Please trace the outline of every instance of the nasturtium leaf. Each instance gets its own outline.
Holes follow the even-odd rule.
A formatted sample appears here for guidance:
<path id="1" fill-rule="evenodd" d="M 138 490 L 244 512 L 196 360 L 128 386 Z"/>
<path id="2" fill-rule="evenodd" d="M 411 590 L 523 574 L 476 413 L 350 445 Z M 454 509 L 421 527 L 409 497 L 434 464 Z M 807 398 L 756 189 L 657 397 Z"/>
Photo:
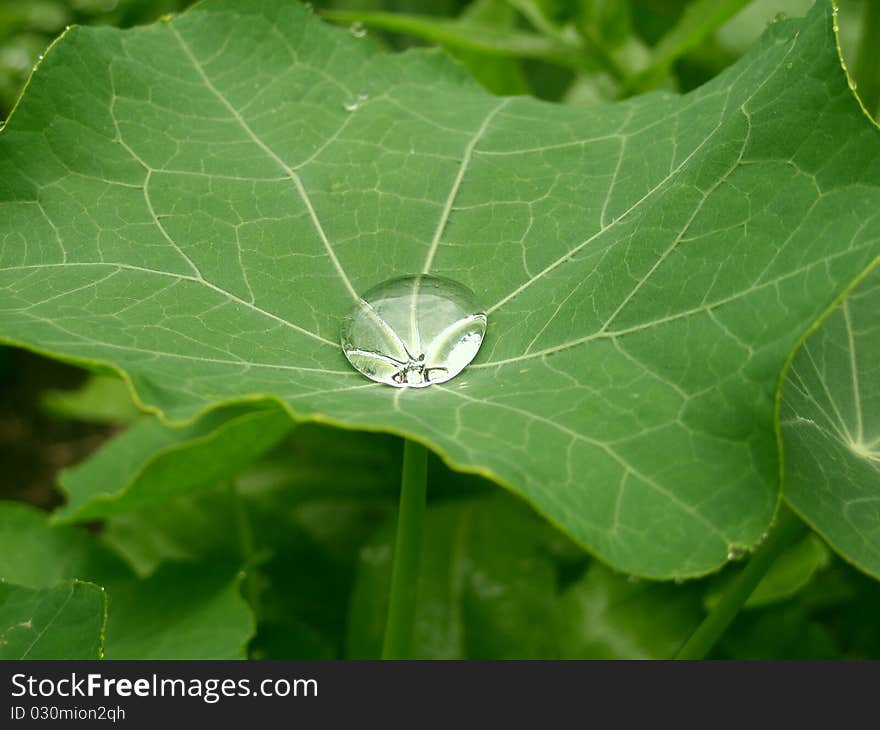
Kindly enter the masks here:
<path id="1" fill-rule="evenodd" d="M 288 414 L 279 407 L 256 409 L 244 404 L 216 410 L 186 428 L 169 428 L 154 418 L 146 418 L 109 442 L 87 460 L 61 473 L 60 484 L 69 501 L 56 514 L 64 520 L 88 520 L 129 512 L 160 503 L 172 496 L 184 494 L 226 478 L 253 461 L 272 447 L 288 432 L 293 424 Z"/>
<path id="2" fill-rule="evenodd" d="M 0 659 L 46 659 L 65 660 L 102 659 L 103 633 L 106 616 L 106 599 L 103 589 L 96 585 L 75 580 L 61 583 L 51 588 L 37 589 L 0 582 Z"/>
<path id="3" fill-rule="evenodd" d="M 200 562 L 162 564 L 147 580 L 138 579 L 118 556 L 103 545 L 92 535 L 79 527 L 51 524 L 47 515 L 29 506 L 0 501 L 0 577 L 9 585 L 17 584 L 21 591 L 32 590 L 32 594 L 17 593 L 15 600 L 41 601 L 44 590 L 60 592 L 46 595 L 58 607 L 62 589 L 70 579 L 81 579 L 106 589 L 108 601 L 105 653 L 108 658 L 163 658 L 220 659 L 242 657 L 247 642 L 254 631 L 253 618 L 239 590 L 239 562 L 232 563 L 216 560 Z M 42 658 L 70 659 L 70 647 L 63 643 L 46 645 Z M 67 627 L 65 633 L 87 630 L 82 626 L 76 629 Z"/>
<path id="4" fill-rule="evenodd" d="M 296 417 L 403 435 L 428 444 L 453 466 L 485 475 L 518 493 L 584 545 L 618 568 L 656 577 L 702 574 L 723 564 L 730 547 L 755 543 L 771 522 L 778 494 L 773 402 L 783 365 L 799 338 L 880 252 L 880 135 L 853 98 L 837 55 L 830 2 L 821 0 L 806 19 L 775 23 L 743 60 L 688 96 L 652 95 L 589 110 L 489 95 L 439 52 L 387 54 L 343 29 L 331 28 L 290 0 L 210 0 L 170 21 L 134 30 L 73 29 L 48 51 L 0 138 L 0 330 L 5 341 L 70 360 L 114 369 L 130 381 L 141 402 L 177 422 L 243 398 L 275 397 Z M 476 362 L 449 384 L 406 392 L 367 382 L 349 368 L 337 344 L 338 325 L 358 294 L 388 278 L 426 271 L 460 280 L 489 308 L 489 332 Z"/>
<path id="5" fill-rule="evenodd" d="M 780 417 L 784 456 L 784 493 L 789 503 L 848 560 L 876 577 L 880 577 L 880 318 L 880 269 L 875 269 L 837 307 L 796 353 L 783 388 Z"/>

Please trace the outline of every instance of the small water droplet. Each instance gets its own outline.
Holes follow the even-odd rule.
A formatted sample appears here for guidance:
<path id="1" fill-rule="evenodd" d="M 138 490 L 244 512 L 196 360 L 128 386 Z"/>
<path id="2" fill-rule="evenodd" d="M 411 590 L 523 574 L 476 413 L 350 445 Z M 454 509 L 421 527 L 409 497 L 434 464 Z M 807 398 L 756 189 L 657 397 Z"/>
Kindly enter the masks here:
<path id="1" fill-rule="evenodd" d="M 361 21 L 354 21 L 349 28 L 350 34 L 356 38 L 363 38 L 367 33 L 366 29 Z"/>
<path id="2" fill-rule="evenodd" d="M 371 380 L 396 387 L 423 387 L 448 381 L 460 373 L 475 357 L 482 343 L 487 325 L 487 315 L 470 289 L 452 280 L 440 277 L 421 275 L 396 278 L 381 284 L 368 291 L 341 324 L 340 338 L 345 356 L 354 368 Z"/>
<path id="3" fill-rule="evenodd" d="M 730 545 L 728 549 L 727 556 L 727 561 L 734 561 L 742 559 L 746 555 L 747 551 L 744 547 L 736 545 Z"/>
<path id="4" fill-rule="evenodd" d="M 41 54 L 38 56 L 38 60 L 43 60 L 44 56 L 45 55 Z"/>
<path id="5" fill-rule="evenodd" d="M 352 112 L 357 110 L 360 104 L 356 101 L 348 101 L 343 103 L 343 108 L 347 111 Z"/>
<path id="6" fill-rule="evenodd" d="M 368 100 L 369 96 L 365 93 L 360 93 L 357 95 L 357 99 L 360 103 L 361 102 Z"/>

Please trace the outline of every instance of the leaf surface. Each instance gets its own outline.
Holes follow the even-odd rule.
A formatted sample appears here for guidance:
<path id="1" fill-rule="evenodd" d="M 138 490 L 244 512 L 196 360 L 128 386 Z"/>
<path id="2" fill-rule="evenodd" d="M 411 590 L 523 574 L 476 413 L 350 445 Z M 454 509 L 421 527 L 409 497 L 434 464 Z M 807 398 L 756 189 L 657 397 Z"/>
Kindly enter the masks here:
<path id="1" fill-rule="evenodd" d="M 657 577 L 703 574 L 723 564 L 729 548 L 756 542 L 772 519 L 779 491 L 772 405 L 783 364 L 801 336 L 880 252 L 880 133 L 862 114 L 847 85 L 836 51 L 830 3 L 819 2 L 806 20 L 775 23 L 747 56 L 707 85 L 687 96 L 653 95 L 586 111 L 520 98 L 491 97 L 436 51 L 384 55 L 367 40 L 330 27 L 287 0 L 210 0 L 169 22 L 122 32 L 104 28 L 72 29 L 45 56 L 0 138 L 0 327 L 4 340 L 74 361 L 113 368 L 130 380 L 141 402 L 179 421 L 240 398 L 275 397 L 297 417 L 400 434 L 428 444 L 454 467 L 480 473 L 514 490 L 584 545 L 618 568 Z M 477 361 L 450 384 L 406 392 L 366 382 L 349 368 L 337 344 L 338 325 L 360 292 L 388 278 L 423 271 L 451 277 L 471 287 L 489 308 L 489 332 Z"/>
<path id="2" fill-rule="evenodd" d="M 784 492 L 789 503 L 848 560 L 876 577 L 880 577 L 880 319 L 880 269 L 875 269 L 841 303 L 809 338 L 795 356 L 784 387 L 780 413 L 781 431 L 784 448 Z"/>
<path id="3" fill-rule="evenodd" d="M 32 659 L 75 660 L 102 658 L 103 632 L 106 615 L 106 600 L 103 589 L 93 584 L 76 581 L 69 581 L 50 588 L 36 589 L 0 582 L 0 659 Z"/>

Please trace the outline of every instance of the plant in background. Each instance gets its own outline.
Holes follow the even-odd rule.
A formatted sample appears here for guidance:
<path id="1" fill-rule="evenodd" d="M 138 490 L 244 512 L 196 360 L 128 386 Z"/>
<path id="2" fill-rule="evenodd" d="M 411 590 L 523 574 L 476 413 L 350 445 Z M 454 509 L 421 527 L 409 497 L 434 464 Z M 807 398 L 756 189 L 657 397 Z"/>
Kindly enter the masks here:
<path id="1" fill-rule="evenodd" d="M 125 431 L 60 479 L 67 502 L 50 517 L 13 502 L 0 508 L 0 628 L 6 657 L 524 657 L 745 656 L 876 656 L 878 584 L 833 557 L 826 544 L 870 576 L 880 575 L 876 332 L 880 134 L 864 110 L 877 108 L 876 64 L 857 57 L 861 107 L 840 64 L 832 5 L 821 0 L 803 19 L 777 19 L 736 63 L 718 72 L 733 51 L 743 2 L 672 4 L 476 2 L 452 20 L 413 13 L 327 11 L 351 26 L 334 29 L 308 9 L 282 0 L 209 0 L 178 16 L 136 29 L 72 28 L 44 55 L 0 138 L 0 334 L 5 342 L 84 367 L 98 374 L 80 394 L 53 396 L 54 409 L 83 418 L 133 398 L 142 412 Z M 476 76 L 433 49 L 388 54 L 364 30 L 373 27 L 444 43 Z M 406 284 L 367 294 L 375 285 L 407 275 Z M 872 32 L 875 5 L 865 4 L 865 34 Z M 515 95 L 534 90 L 568 104 Z"/>

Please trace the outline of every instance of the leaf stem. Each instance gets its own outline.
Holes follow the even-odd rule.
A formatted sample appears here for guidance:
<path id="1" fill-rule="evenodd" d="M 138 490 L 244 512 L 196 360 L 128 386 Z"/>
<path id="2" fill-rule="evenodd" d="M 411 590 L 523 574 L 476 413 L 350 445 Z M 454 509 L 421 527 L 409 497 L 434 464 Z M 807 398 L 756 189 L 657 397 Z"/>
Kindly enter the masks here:
<path id="1" fill-rule="evenodd" d="M 864 5 L 864 11 L 861 36 L 854 66 L 853 74 L 857 92 L 866 110 L 876 119 L 880 110 L 880 0 L 865 0 Z"/>
<path id="2" fill-rule="evenodd" d="M 382 653 L 382 659 L 397 659 L 408 658 L 411 648 L 415 614 L 420 559 L 427 488 L 427 451 L 425 447 L 407 439 L 404 445 L 400 503 L 393 561 L 388 613 Z"/>
<path id="3" fill-rule="evenodd" d="M 779 556 L 805 529 L 803 523 L 790 509 L 783 505 L 780 509 L 776 525 L 742 570 L 724 591 L 719 602 L 676 654 L 674 658 L 686 660 L 703 659 L 711 650 L 737 615 L 750 596 Z"/>

